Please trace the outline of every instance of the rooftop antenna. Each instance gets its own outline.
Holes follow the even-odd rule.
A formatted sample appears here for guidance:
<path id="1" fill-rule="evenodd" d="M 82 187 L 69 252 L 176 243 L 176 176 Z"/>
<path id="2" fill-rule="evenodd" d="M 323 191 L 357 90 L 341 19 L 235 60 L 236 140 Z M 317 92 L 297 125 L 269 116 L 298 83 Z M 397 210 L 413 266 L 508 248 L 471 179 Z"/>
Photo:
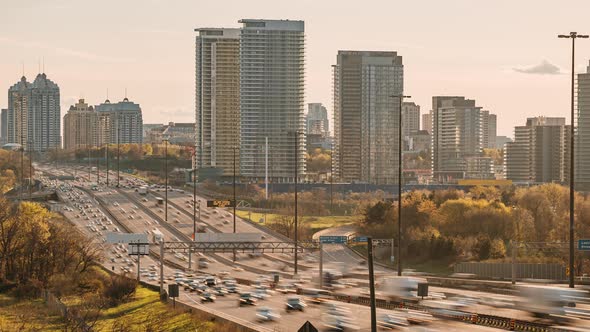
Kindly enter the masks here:
<path id="1" fill-rule="evenodd" d="M 24 77 L 25 76 L 24 61 L 21 61 L 22 65 L 22 76 Z"/>
<path id="2" fill-rule="evenodd" d="M 41 72 L 41 60 L 39 57 L 38 62 L 38 70 L 40 74 Z"/>
<path id="3" fill-rule="evenodd" d="M 125 98 L 127 98 L 127 88 L 125 88 Z"/>
<path id="4" fill-rule="evenodd" d="M 109 90 L 107 87 L 106 92 L 106 98 L 108 101 L 109 97 Z"/>
<path id="5" fill-rule="evenodd" d="M 44 57 L 42 57 L 42 72 L 45 73 L 45 66 Z"/>

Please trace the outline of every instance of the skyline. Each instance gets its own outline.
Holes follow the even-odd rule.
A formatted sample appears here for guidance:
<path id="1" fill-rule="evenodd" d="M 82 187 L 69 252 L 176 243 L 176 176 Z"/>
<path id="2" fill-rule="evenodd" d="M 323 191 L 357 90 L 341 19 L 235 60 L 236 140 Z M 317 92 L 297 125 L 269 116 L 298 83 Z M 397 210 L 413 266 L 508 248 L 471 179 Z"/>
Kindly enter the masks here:
<path id="1" fill-rule="evenodd" d="M 317 4 L 307 0 L 285 6 L 268 1 L 255 1 L 254 5 L 230 1 L 231 5 L 183 1 L 172 6 L 163 1 L 152 0 L 147 2 L 131 1 L 123 3 L 108 1 L 97 4 L 79 4 L 73 1 L 56 1 L 51 4 L 35 1 L 27 4 L 7 3 L 0 38 L 0 84 L 7 89 L 22 76 L 22 61 L 28 80 L 36 76 L 39 63 L 44 58 L 45 72 L 62 90 L 62 116 L 80 97 L 96 105 L 106 100 L 107 88 L 110 100 L 121 100 L 125 95 L 142 105 L 146 123 L 194 122 L 194 27 L 239 27 L 238 19 L 249 18 L 304 20 L 306 25 L 306 103 L 319 102 L 326 106 L 333 121 L 332 82 L 331 66 L 335 64 L 338 50 L 363 50 L 394 51 L 404 57 L 405 77 L 405 93 L 414 96 L 410 100 L 420 105 L 422 114 L 429 111 L 432 95 L 460 95 L 476 100 L 478 106 L 498 115 L 498 135 L 513 136 L 514 125 L 537 115 L 569 117 L 569 42 L 557 39 L 557 35 L 571 31 L 588 32 L 569 22 L 584 22 L 584 8 L 590 9 L 590 4 L 570 0 L 579 10 L 564 16 L 568 6 L 544 7 L 530 0 L 515 4 L 505 1 L 475 5 L 463 0 L 440 3 L 419 2 L 408 4 L 392 4 L 381 0 L 364 3 L 372 14 L 358 17 L 355 6 L 328 1 Z M 590 57 L 590 40 L 577 43 L 576 72 L 583 72 Z M 395 16 L 395 9 L 422 15 Z M 7 107 L 7 94 L 0 95 L 0 107 Z M 88 17 L 89 12 L 94 17 L 105 17 L 104 24 Z M 21 25 L 24 16 L 29 24 Z M 534 17 L 526 16 L 535 10 Z"/>

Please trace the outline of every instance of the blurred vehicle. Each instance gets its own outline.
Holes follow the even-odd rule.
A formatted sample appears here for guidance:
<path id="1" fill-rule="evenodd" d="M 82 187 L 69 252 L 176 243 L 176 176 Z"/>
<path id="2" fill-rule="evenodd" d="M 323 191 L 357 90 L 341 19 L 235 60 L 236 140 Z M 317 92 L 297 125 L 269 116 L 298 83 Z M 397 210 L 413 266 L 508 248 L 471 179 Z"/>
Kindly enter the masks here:
<path id="1" fill-rule="evenodd" d="M 155 227 L 152 231 L 153 237 L 152 235 L 153 241 L 153 243 L 159 243 L 163 241 L 164 241 L 164 237 L 163 233 L 156 228 Z"/>
<path id="2" fill-rule="evenodd" d="M 402 327 L 406 327 L 410 324 L 404 314 L 390 313 L 387 314 L 383 314 L 378 318 L 377 325 L 380 327 L 388 329 L 398 329 Z"/>
<path id="3" fill-rule="evenodd" d="M 301 288 L 298 293 L 304 295 L 305 295 L 309 298 L 312 303 L 320 304 L 321 303 L 329 300 L 333 298 L 332 292 L 327 290 L 320 289 L 306 288 Z"/>
<path id="4" fill-rule="evenodd" d="M 377 284 L 377 288 L 381 294 L 389 300 L 394 300 L 417 301 L 419 299 L 416 295 L 419 283 L 427 283 L 426 279 L 414 277 L 401 276 L 403 277 L 390 277 L 384 278 Z"/>
<path id="5" fill-rule="evenodd" d="M 253 297 L 252 297 L 251 293 L 241 293 L 240 295 L 239 302 L 239 306 L 248 305 L 256 305 L 257 300 Z"/>
<path id="6" fill-rule="evenodd" d="M 214 302 L 216 299 L 215 295 L 209 292 L 203 292 L 201 296 L 201 301 L 202 303 L 207 302 Z"/>
<path id="7" fill-rule="evenodd" d="M 229 293 L 228 292 L 224 287 L 216 286 L 217 287 L 213 287 L 213 292 L 218 296 L 224 296 Z"/>
<path id="8" fill-rule="evenodd" d="M 293 310 L 304 311 L 307 304 L 302 300 L 298 297 L 292 297 L 287 299 L 286 306 L 286 311 L 289 312 Z"/>
<path id="9" fill-rule="evenodd" d="M 281 318 L 280 314 L 277 313 L 270 308 L 268 307 L 262 307 L 258 309 L 257 310 L 256 316 L 258 321 L 262 322 L 273 321 L 277 320 Z"/>
<path id="10" fill-rule="evenodd" d="M 588 295 L 587 291 L 549 286 L 533 285 L 522 285 L 517 288 L 521 294 L 523 301 L 517 304 L 517 307 L 529 312 L 536 317 L 550 318 L 554 320 L 558 320 L 558 316 L 566 315 L 566 307 L 576 307 L 575 302 L 582 300 L 588 301 Z"/>

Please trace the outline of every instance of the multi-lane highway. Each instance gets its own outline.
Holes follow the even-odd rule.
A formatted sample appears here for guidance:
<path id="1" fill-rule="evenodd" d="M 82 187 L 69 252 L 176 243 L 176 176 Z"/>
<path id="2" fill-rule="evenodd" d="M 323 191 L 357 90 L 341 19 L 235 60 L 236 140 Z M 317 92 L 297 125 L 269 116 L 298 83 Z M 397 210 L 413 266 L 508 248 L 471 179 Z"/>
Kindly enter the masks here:
<path id="1" fill-rule="evenodd" d="M 169 190 L 168 195 L 169 202 L 167 219 L 164 206 L 158 204 L 157 197 L 162 197 L 164 193 L 157 188 L 151 188 L 147 195 L 141 195 L 134 189 L 142 182 L 128 175 L 121 180 L 122 188 L 94 186 L 95 178 L 87 179 L 87 172 L 78 172 L 77 180 L 67 182 L 55 180 L 49 184 L 59 188 L 57 192 L 65 204 L 64 215 L 103 248 L 105 255 L 104 266 L 120 273 L 135 275 L 137 267 L 136 259 L 127 257 L 125 246 L 104 243 L 106 231 L 145 233 L 152 244 L 150 249 L 155 255 L 143 258 L 141 262 L 143 279 L 157 286 L 160 269 L 158 259 L 159 247 L 154 238 L 154 230 L 163 235 L 165 241 L 190 241 L 193 230 L 193 216 L 192 195 L 178 190 Z M 331 310 L 330 306 L 309 304 L 304 312 L 285 313 L 288 295 L 278 293 L 261 295 L 262 290 L 253 286 L 239 285 L 239 291 L 256 293 L 261 298 L 256 306 L 238 307 L 238 294 L 219 295 L 214 303 L 201 303 L 199 290 L 191 291 L 189 286 L 184 287 L 179 300 L 207 311 L 250 326 L 262 331 L 294 331 L 307 320 L 324 329 L 343 312 L 349 318 L 345 323 L 350 329 L 369 330 L 369 307 L 337 302 L 337 309 Z M 293 278 L 293 255 L 276 253 L 254 256 L 244 253 L 238 254 L 236 261 L 232 261 L 232 254 L 192 254 L 192 270 L 188 269 L 188 254 L 181 252 L 166 252 L 163 278 L 168 282 L 176 282 L 186 285 L 197 285 L 192 283 L 198 275 L 215 275 L 220 283 L 222 279 L 235 278 L 257 284 L 273 270 L 281 271 L 283 286 L 297 282 Z M 324 245 L 323 255 L 326 268 L 338 269 L 342 267 L 353 270 L 359 285 L 366 281 L 366 268 L 359 263 L 363 259 L 343 245 Z M 199 197 L 201 219 L 197 221 L 206 224 L 206 232 L 233 233 L 233 215 L 228 211 L 206 207 L 205 200 Z M 300 256 L 299 265 L 300 275 L 310 279 L 318 274 L 318 253 L 307 253 Z M 524 312 L 510 308 L 500 309 L 480 302 L 468 308 L 470 312 L 483 313 L 500 312 L 506 317 L 526 317 Z M 262 232 L 263 241 L 281 241 L 285 239 L 236 217 L 236 232 Z M 283 316 L 275 322 L 261 323 L 257 318 L 256 312 L 264 306 Z M 432 292 L 443 295 L 454 295 L 466 298 L 486 297 L 483 293 L 467 294 L 461 291 L 438 288 L 431 288 Z M 440 330 L 464 330 L 466 323 L 437 320 L 434 326 Z M 338 293 L 351 296 L 366 295 L 366 287 L 354 288 L 355 282 L 348 282 L 348 288 L 338 289 Z M 385 314 L 404 315 L 396 311 L 379 309 L 379 316 Z M 297 280 L 303 288 L 315 288 L 315 284 Z M 198 268 L 199 258 L 208 261 L 208 267 Z M 48 173 L 68 174 L 62 170 L 44 169 Z M 386 274 L 389 270 L 379 267 L 379 273 Z M 586 326 L 581 320 L 575 324 Z M 474 330 L 475 326 L 468 325 L 470 330 Z M 105 180 L 105 172 L 100 177 Z"/>

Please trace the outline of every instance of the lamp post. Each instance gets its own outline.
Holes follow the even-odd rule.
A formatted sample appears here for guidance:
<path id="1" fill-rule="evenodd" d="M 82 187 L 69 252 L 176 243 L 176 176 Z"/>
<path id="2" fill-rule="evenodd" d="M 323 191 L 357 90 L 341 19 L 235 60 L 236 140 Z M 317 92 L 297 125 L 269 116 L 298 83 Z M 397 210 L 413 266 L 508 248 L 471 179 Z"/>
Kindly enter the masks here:
<path id="1" fill-rule="evenodd" d="M 121 186 L 120 185 L 120 130 L 118 120 L 117 122 L 117 187 Z"/>
<path id="2" fill-rule="evenodd" d="M 575 91 L 574 93 L 575 78 L 574 74 L 575 52 L 575 40 L 578 38 L 588 38 L 588 35 L 577 34 L 577 32 L 570 32 L 570 35 L 558 35 L 558 38 L 570 38 L 572 41 L 572 51 L 571 58 L 572 56 L 571 69 L 571 108 L 570 147 L 570 204 L 569 215 L 570 219 L 569 236 L 569 287 L 574 288 L 574 216 L 574 202 L 575 198 L 574 183 L 574 136 L 575 132 L 574 125 L 575 124 L 574 117 L 574 99 Z"/>
<path id="3" fill-rule="evenodd" d="M 403 146 L 402 141 L 402 106 L 404 98 L 411 98 L 411 96 L 407 96 L 402 94 L 394 95 L 390 97 L 399 99 L 399 112 L 398 135 L 398 224 L 397 237 L 398 241 L 397 260 L 397 272 L 398 276 L 402 276 L 401 249 L 402 244 L 401 237 L 401 228 L 402 220 L 401 216 L 402 206 L 402 150 Z"/>
<path id="4" fill-rule="evenodd" d="M 32 200 L 32 175 L 33 177 L 32 169 L 33 151 L 34 142 L 32 140 L 31 145 L 31 146 L 29 149 L 29 200 Z"/>
<path id="5" fill-rule="evenodd" d="M 106 155 L 106 186 L 109 187 L 109 145 L 107 142 L 106 147 L 105 153 Z"/>
<path id="6" fill-rule="evenodd" d="M 97 146 L 96 157 L 96 162 L 97 174 L 96 172 L 97 180 L 97 186 L 101 185 L 100 184 L 100 180 L 99 165 L 100 150 L 100 146 L 97 142 L 96 148 Z"/>
<path id="7" fill-rule="evenodd" d="M 164 138 L 165 146 L 165 220 L 167 223 L 168 219 L 168 138 Z"/>
<path id="8" fill-rule="evenodd" d="M 197 146 L 195 145 L 194 153 L 195 153 L 194 159 L 193 178 L 193 233 L 192 238 L 193 242 L 195 242 L 196 236 L 196 226 L 197 212 L 196 201 L 197 201 L 196 197 L 197 173 L 196 174 L 197 169 L 196 156 Z M 189 252 L 189 259 L 192 255 L 190 250 Z"/>
<path id="9" fill-rule="evenodd" d="M 298 273 L 298 254 L 297 250 L 298 242 L 298 174 L 298 168 L 299 146 L 299 136 L 303 133 L 300 131 L 290 131 L 287 133 L 295 135 L 294 144 L 294 154 L 295 158 L 294 165 L 294 202 L 295 206 L 294 211 L 294 240 L 295 244 L 294 257 L 294 274 L 297 275 Z"/>
<path id="10" fill-rule="evenodd" d="M 237 147 L 234 147 L 233 150 L 233 232 L 235 235 L 236 231 L 236 207 L 237 203 L 236 198 L 236 153 Z M 233 260 L 235 263 L 236 257 L 236 252 L 234 249 L 233 254 Z"/>

